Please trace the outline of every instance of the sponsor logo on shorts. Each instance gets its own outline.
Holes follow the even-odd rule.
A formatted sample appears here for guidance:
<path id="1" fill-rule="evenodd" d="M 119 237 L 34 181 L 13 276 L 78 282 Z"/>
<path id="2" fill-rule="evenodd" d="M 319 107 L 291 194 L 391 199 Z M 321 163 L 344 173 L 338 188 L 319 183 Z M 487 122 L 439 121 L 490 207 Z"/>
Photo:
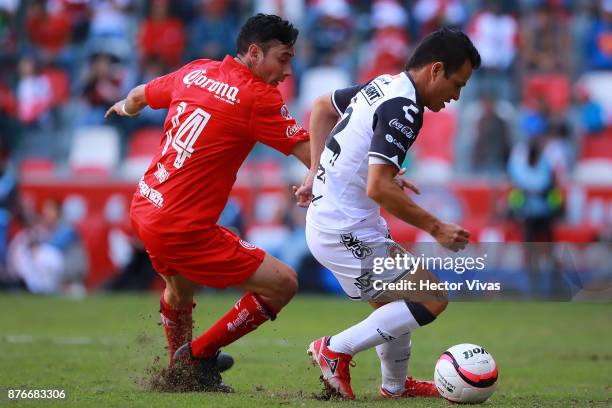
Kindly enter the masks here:
<path id="1" fill-rule="evenodd" d="M 302 127 L 298 124 L 293 124 L 295 125 L 291 125 L 286 128 L 286 135 L 289 139 L 290 138 L 294 136 L 302 130 Z"/>
<path id="2" fill-rule="evenodd" d="M 373 252 L 371 248 L 365 243 L 354 236 L 352 232 L 347 234 L 340 234 L 341 242 L 347 250 L 351 251 L 352 255 L 356 258 L 362 260 L 369 256 L 371 256 Z"/>
<path id="3" fill-rule="evenodd" d="M 354 285 L 361 291 L 366 293 L 372 290 L 372 274 L 367 271 L 361 275 L 357 278 L 355 280 Z"/>
<path id="4" fill-rule="evenodd" d="M 241 239 L 239 241 L 240 245 L 246 249 L 251 250 L 257 249 L 256 248 L 256 246 L 252 244 Z"/>
<path id="5" fill-rule="evenodd" d="M 163 195 L 158 191 L 150 187 L 144 180 L 142 177 L 139 183 L 139 190 L 141 195 L 145 198 L 152 204 L 158 208 L 161 208 L 163 205 Z"/>

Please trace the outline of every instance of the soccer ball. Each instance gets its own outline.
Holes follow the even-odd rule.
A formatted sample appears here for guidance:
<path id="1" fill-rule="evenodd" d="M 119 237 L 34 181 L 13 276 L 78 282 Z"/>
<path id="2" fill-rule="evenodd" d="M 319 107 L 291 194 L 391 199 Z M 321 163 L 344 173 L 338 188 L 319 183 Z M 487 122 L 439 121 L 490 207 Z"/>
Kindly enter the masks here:
<path id="1" fill-rule="evenodd" d="M 442 354 L 435 365 L 434 376 L 435 384 L 441 396 L 452 402 L 463 403 L 482 403 L 492 395 L 496 388 L 498 376 L 498 368 L 491 354 L 482 347 L 474 344 L 461 344 L 451 347 Z"/>

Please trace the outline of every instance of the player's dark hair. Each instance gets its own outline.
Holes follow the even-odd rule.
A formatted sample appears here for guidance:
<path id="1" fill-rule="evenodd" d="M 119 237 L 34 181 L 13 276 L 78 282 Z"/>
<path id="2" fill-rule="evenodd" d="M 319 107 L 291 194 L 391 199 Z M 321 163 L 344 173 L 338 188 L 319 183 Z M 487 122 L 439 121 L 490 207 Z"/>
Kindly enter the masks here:
<path id="1" fill-rule="evenodd" d="M 473 69 L 479 68 L 481 64 L 481 57 L 471 41 L 463 32 L 447 28 L 441 28 L 425 37 L 417 47 L 406 65 L 406 70 L 420 68 L 430 63 L 441 62 L 444 64 L 445 76 L 451 75 L 463 65 L 466 59 L 470 61 Z"/>
<path id="2" fill-rule="evenodd" d="M 237 51 L 238 55 L 244 55 L 247 51 L 250 44 L 257 44 L 265 53 L 271 46 L 270 41 L 277 40 L 286 45 L 292 45 L 296 42 L 299 31 L 289 22 L 276 15 L 268 15 L 260 13 L 249 18 L 242 27 L 236 41 Z"/>

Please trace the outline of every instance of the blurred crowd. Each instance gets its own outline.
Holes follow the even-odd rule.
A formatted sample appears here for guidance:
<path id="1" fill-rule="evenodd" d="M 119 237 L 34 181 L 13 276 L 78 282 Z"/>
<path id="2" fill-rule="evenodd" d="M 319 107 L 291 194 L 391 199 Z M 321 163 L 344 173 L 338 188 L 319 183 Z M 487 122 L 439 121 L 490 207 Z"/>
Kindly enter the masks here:
<path id="1" fill-rule="evenodd" d="M 87 269 L 87 258 L 77 228 L 61 214 L 66 204 L 50 200 L 30 208 L 19 200 L 19 184 L 25 173 L 64 178 L 94 175 L 136 181 L 146 165 L 151 144 L 155 150 L 166 112 L 145 109 L 137 119 L 104 118 L 104 111 L 137 84 L 144 83 L 198 57 L 218 59 L 235 52 L 235 37 L 244 19 L 257 12 L 274 13 L 291 20 L 300 30 L 292 76 L 279 87 L 294 117 L 306 125 L 312 100 L 325 92 L 367 81 L 380 74 L 400 72 L 417 41 L 442 25 L 466 31 L 482 55 L 482 66 L 462 93 L 462 98 L 443 113 L 426 116 L 426 128 L 405 163 L 410 178 L 426 184 L 476 180 L 492 183 L 508 182 L 507 215 L 521 224 L 524 241 L 552 241 L 554 220 L 582 216 L 562 211 L 581 198 L 572 195 L 574 184 L 612 185 L 612 0 L 85 0 L 0 0 L 0 246 L 1 276 L 17 277 L 33 292 L 56 292 L 68 282 L 77 293 Z M 303 241 L 304 212 L 294 207 L 288 186 L 300 181 L 304 171 L 298 165 L 259 145 L 247 161 L 258 175 L 265 174 L 265 184 L 277 186 L 274 194 L 265 195 L 247 211 L 239 200 L 232 200 L 220 220 L 302 272 L 316 267 Z M 131 265 L 148 277 L 153 276 L 143 251 L 125 228 L 119 229 L 109 245 L 115 267 L 122 270 Z M 612 227 L 612 207 L 593 220 Z M 108 283 L 120 287 L 134 284 L 121 281 Z M 323 280 L 312 287 L 325 287 Z"/>

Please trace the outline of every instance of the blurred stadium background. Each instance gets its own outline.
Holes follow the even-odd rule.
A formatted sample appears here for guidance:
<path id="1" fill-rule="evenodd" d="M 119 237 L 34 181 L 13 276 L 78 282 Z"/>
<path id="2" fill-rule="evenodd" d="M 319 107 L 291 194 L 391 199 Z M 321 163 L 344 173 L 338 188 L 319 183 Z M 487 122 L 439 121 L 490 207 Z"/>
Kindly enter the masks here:
<path id="1" fill-rule="evenodd" d="M 131 234 L 128 219 L 129 202 L 139 179 L 160 142 L 165 111 L 144 110 L 137 119 L 103 118 L 104 111 L 132 87 L 170 71 L 194 58 L 219 58 L 235 52 L 234 40 L 241 23 L 256 11 L 283 15 L 300 29 L 293 77 L 279 86 L 294 117 L 307 127 L 311 103 L 318 95 L 370 79 L 379 74 L 400 72 L 417 40 L 438 27 L 449 26 L 466 30 L 483 57 L 483 65 L 463 91 L 461 100 L 440 113 L 427 112 L 424 127 L 405 164 L 408 177 L 424 191 L 417 201 L 442 219 L 459 223 L 472 231 L 473 242 L 544 242 L 604 243 L 603 250 L 584 255 L 600 259 L 610 252 L 612 221 L 612 0 L 321 0 L 315 1 L 293 0 L 0 0 L 0 287 L 10 290 L 81 295 L 100 290 L 144 289 L 161 287 L 142 247 Z M 306 170 L 293 159 L 284 158 L 264 146 L 257 146 L 241 170 L 221 223 L 237 230 L 241 236 L 293 266 L 300 273 L 302 291 L 337 292 L 337 286 L 310 256 L 304 240 L 304 211 L 296 207 L 289 187 L 300 182 Z M 399 242 L 427 241 L 422 233 L 389 217 L 392 233 Z M 514 251 L 512 267 L 523 271 L 528 257 Z"/>

